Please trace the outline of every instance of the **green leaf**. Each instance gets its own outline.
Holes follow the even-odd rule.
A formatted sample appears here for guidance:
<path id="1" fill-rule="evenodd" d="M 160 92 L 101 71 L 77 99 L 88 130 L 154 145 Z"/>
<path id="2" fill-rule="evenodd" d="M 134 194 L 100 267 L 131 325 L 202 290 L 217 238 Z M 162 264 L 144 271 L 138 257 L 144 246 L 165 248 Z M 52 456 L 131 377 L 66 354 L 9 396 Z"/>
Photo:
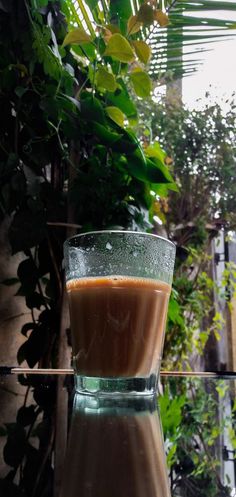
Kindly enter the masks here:
<path id="1" fill-rule="evenodd" d="M 111 146 L 121 138 L 121 135 L 117 133 L 111 132 L 109 129 L 102 125 L 98 123 L 94 123 L 93 125 L 93 129 L 95 134 L 99 139 L 102 144 L 109 146 Z"/>
<path id="2" fill-rule="evenodd" d="M 173 179 L 167 167 L 163 165 L 161 161 L 160 160 L 155 158 L 152 160 L 147 158 L 147 163 L 148 169 L 147 176 L 148 180 L 152 183 L 173 183 Z"/>
<path id="3" fill-rule="evenodd" d="M 118 60 L 125 63 L 130 62 L 134 60 L 134 53 L 130 44 L 126 39 L 125 37 L 118 33 L 114 33 L 111 37 L 108 42 L 106 49 L 103 55 L 105 56 L 109 56 L 116 60 Z"/>
<path id="4" fill-rule="evenodd" d="M 116 90 L 117 86 L 116 80 L 113 74 L 111 73 L 107 70 L 100 66 L 96 74 L 96 83 L 98 87 L 101 87 L 111 92 L 113 92 Z"/>
<path id="5" fill-rule="evenodd" d="M 98 122 L 102 124 L 106 123 L 105 122 L 105 115 L 104 110 L 100 102 L 97 98 L 92 96 L 88 96 L 87 98 L 83 98 L 81 101 L 81 112 L 82 118 L 88 121 Z"/>
<path id="6" fill-rule="evenodd" d="M 91 43 L 84 43 L 80 45 L 73 45 L 72 49 L 71 49 L 73 54 L 73 52 L 83 58 L 87 57 L 87 60 L 88 58 L 91 63 L 91 61 L 95 61 L 97 56 L 96 53 L 96 48 L 94 44 L 90 42 Z"/>
<path id="7" fill-rule="evenodd" d="M 139 161 L 140 160 L 146 167 L 146 159 L 142 148 L 139 142 L 135 133 L 130 129 L 126 129 L 124 130 L 123 131 L 123 135 L 125 140 L 128 145 L 127 149 L 125 151 L 127 155 L 131 155 L 135 156 L 135 159 Z"/>
<path id="8" fill-rule="evenodd" d="M 137 110 L 135 105 L 133 101 L 130 97 L 125 84 L 120 78 L 116 81 L 119 83 L 120 88 L 116 90 L 114 94 L 109 94 L 108 97 L 108 103 L 114 106 L 119 108 L 127 117 L 129 119 L 137 119 Z"/>
<path id="9" fill-rule="evenodd" d="M 18 87 L 15 88 L 15 92 L 18 97 L 20 98 L 27 92 L 28 88 L 18 86 Z"/>
<path id="10" fill-rule="evenodd" d="M 181 308 L 178 302 L 171 296 L 168 307 L 168 317 L 172 323 L 176 323 L 180 325 L 180 326 L 184 326 L 184 320 L 182 316 Z"/>
<path id="11" fill-rule="evenodd" d="M 164 164 L 164 160 L 167 154 L 166 153 L 161 147 L 159 142 L 157 141 L 154 142 L 154 143 L 145 148 L 145 154 L 146 156 L 151 158 L 154 157 L 158 159 Z"/>
<path id="12" fill-rule="evenodd" d="M 92 41 L 92 37 L 82 28 L 79 27 L 68 33 L 65 38 L 62 45 L 63 47 L 69 44 L 80 44 L 87 43 L 91 41 Z"/>
<path id="13" fill-rule="evenodd" d="M 128 164 L 127 166 L 131 174 L 135 177 L 145 182 L 152 183 L 169 183 L 174 182 L 168 170 L 161 162 L 156 164 L 149 159 L 145 159 L 143 152 L 141 154 L 141 146 L 139 149 L 134 152 L 128 159 Z"/>
<path id="14" fill-rule="evenodd" d="M 118 108 L 113 106 L 109 106 L 104 109 L 110 118 L 111 119 L 117 124 L 122 127 L 124 126 L 124 115 L 122 111 Z"/>
<path id="15" fill-rule="evenodd" d="M 150 78 L 147 73 L 139 69 L 134 71 L 130 74 L 130 79 L 133 85 L 136 94 L 141 98 L 146 98 L 150 96 L 152 88 L 152 83 Z"/>
<path id="16" fill-rule="evenodd" d="M 126 1 L 128 0 L 112 0 L 110 3 L 110 14 L 112 19 L 113 17 L 118 20 L 128 20 L 132 13 L 131 3 Z"/>
<path id="17" fill-rule="evenodd" d="M 85 0 L 86 3 L 91 10 L 92 10 L 97 7 L 98 1 L 99 0 Z"/>
<path id="18" fill-rule="evenodd" d="M 182 409 L 186 402 L 186 397 L 184 394 L 178 396 L 173 399 L 170 398 L 170 394 L 167 389 L 163 395 L 158 397 L 158 403 L 160 408 L 163 431 L 166 437 L 170 434 L 174 434 L 181 423 L 183 418 L 182 413 Z"/>
<path id="19" fill-rule="evenodd" d="M 171 183 L 167 182 L 169 183 L 153 183 L 151 184 L 151 188 L 155 193 L 161 197 L 166 198 L 169 194 L 169 190 L 177 192 L 179 192 L 179 189 L 176 183 Z"/>
<path id="20" fill-rule="evenodd" d="M 151 49 L 147 43 L 141 40 L 135 40 L 137 41 L 132 41 L 132 45 L 134 48 L 136 54 L 140 61 L 146 64 L 149 62 L 151 55 Z"/>

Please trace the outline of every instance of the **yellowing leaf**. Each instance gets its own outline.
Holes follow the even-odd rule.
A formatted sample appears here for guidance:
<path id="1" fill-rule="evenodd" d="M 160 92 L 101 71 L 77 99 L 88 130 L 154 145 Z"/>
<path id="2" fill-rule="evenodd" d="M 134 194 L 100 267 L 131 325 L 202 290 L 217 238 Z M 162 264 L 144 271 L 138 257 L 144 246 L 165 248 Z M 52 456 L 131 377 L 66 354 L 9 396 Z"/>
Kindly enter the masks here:
<path id="1" fill-rule="evenodd" d="M 134 53 L 131 46 L 127 40 L 121 34 L 117 33 L 116 33 L 111 36 L 111 37 L 108 42 L 106 49 L 103 55 L 106 56 L 111 56 L 113 59 L 118 60 L 121 62 L 126 62 L 124 63 L 131 62 L 134 58 Z"/>
<path id="2" fill-rule="evenodd" d="M 137 33 L 140 29 L 142 25 L 142 23 L 138 21 L 138 19 L 137 15 L 133 15 L 128 19 L 127 28 L 127 33 L 130 34 L 128 35 Z"/>
<path id="3" fill-rule="evenodd" d="M 147 25 L 151 25 L 154 20 L 154 11 L 151 6 L 145 3 L 141 5 L 137 15 L 137 20 Z"/>
<path id="4" fill-rule="evenodd" d="M 130 79 L 133 85 L 136 94 L 141 98 L 144 98 L 149 97 L 152 89 L 152 85 L 151 80 L 147 73 L 139 69 L 134 71 L 130 74 Z"/>
<path id="5" fill-rule="evenodd" d="M 101 87 L 111 92 L 113 92 L 115 91 L 117 86 L 116 81 L 116 80 L 113 74 L 109 72 L 105 69 L 103 67 L 99 67 L 99 68 L 96 74 L 96 85 L 99 87 Z"/>
<path id="6" fill-rule="evenodd" d="M 119 33 L 120 33 L 120 30 L 117 25 L 111 24 L 109 24 L 104 27 L 109 30 L 109 32 L 110 30 L 112 34 Z"/>
<path id="7" fill-rule="evenodd" d="M 124 115 L 122 111 L 118 108 L 114 106 L 109 106 L 105 108 L 105 110 L 109 117 L 117 124 L 122 127 L 124 126 Z"/>
<path id="8" fill-rule="evenodd" d="M 164 164 L 166 153 L 161 147 L 158 141 L 155 141 L 153 144 L 148 146 L 145 150 L 145 155 L 149 157 L 155 157 L 161 161 Z"/>
<path id="9" fill-rule="evenodd" d="M 112 33 L 109 29 L 105 29 L 104 32 L 103 37 L 106 43 L 108 43 L 108 42 L 112 35 Z"/>
<path id="10" fill-rule="evenodd" d="M 173 163 L 173 159 L 171 157 L 167 156 L 165 157 L 165 161 L 164 161 L 167 166 L 172 164 Z"/>
<path id="11" fill-rule="evenodd" d="M 138 41 L 132 41 L 132 45 L 134 48 L 136 54 L 140 61 L 144 63 L 145 64 L 147 64 L 150 58 L 151 54 L 151 49 L 147 44 L 147 43 L 141 40 L 136 40 Z"/>
<path id="12" fill-rule="evenodd" d="M 67 34 L 63 42 L 63 45 L 61 46 L 65 46 L 69 44 L 78 44 L 87 43 L 92 41 L 92 37 L 83 29 L 81 28 L 77 28 Z"/>
<path id="13" fill-rule="evenodd" d="M 163 27 L 167 26 L 169 22 L 169 18 L 168 18 L 167 14 L 166 14 L 160 10 L 156 10 L 155 12 L 154 10 L 154 19 L 158 22 L 161 27 Z"/>

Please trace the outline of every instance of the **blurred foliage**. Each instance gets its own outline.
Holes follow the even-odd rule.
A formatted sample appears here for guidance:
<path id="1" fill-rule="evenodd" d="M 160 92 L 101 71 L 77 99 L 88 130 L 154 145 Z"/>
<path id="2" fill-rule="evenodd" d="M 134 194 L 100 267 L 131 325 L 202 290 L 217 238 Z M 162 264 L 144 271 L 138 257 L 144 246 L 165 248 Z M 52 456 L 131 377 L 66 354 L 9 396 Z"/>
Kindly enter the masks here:
<path id="1" fill-rule="evenodd" d="M 151 105 L 139 102 L 140 119 L 139 124 L 139 132 L 146 146 L 156 141 L 164 147 L 167 153 L 169 164 L 173 163 L 174 177 L 179 188 L 179 194 L 169 192 L 167 202 L 160 201 L 162 213 L 168 234 L 174 234 L 180 245 L 201 245 L 210 235 L 214 236 L 220 227 L 224 226 L 226 230 L 234 229 L 236 225 L 235 213 L 236 209 L 236 145 L 235 133 L 236 125 L 236 107 L 234 96 L 226 102 L 215 104 L 208 103 L 207 96 L 204 108 L 200 110 L 191 110 L 181 105 L 174 99 L 170 101 L 161 101 Z M 223 111 L 224 107 L 229 110 Z"/>
<path id="2" fill-rule="evenodd" d="M 168 467 L 170 472 L 171 490 L 171 496 L 196 497 L 230 497 L 234 484 L 228 477 L 227 483 L 222 476 L 222 466 L 227 460 L 224 455 L 223 448 L 227 444 L 231 433 L 231 443 L 234 448 L 235 441 L 235 408 L 231 401 L 231 396 L 228 383 L 223 380 L 214 380 L 199 378 L 178 378 L 173 379 L 162 379 L 163 392 L 158 398 L 165 440 Z M 225 466 L 225 473 L 228 466 Z"/>
<path id="3" fill-rule="evenodd" d="M 235 139 L 236 119 L 236 107 L 232 96 L 232 101 L 228 100 L 225 105 L 229 110 L 224 113 L 219 104 L 208 104 L 201 110 L 190 110 L 179 104 L 179 100 L 165 100 L 156 102 L 152 107 L 139 101 L 140 120 L 137 129 L 147 153 L 160 154 L 160 144 L 166 151 L 165 163 L 168 163 L 179 190 L 178 192 L 167 191 L 164 184 L 162 188 L 162 197 L 157 196 L 152 208 L 157 231 L 173 239 L 177 245 L 177 255 L 175 275 L 170 303 L 164 352 L 163 368 L 191 369 L 197 360 L 199 368 L 199 357 L 204 355 L 210 337 L 214 336 L 216 346 L 225 330 L 225 321 L 218 309 L 216 300 L 227 301 L 230 309 L 230 299 L 235 293 L 235 268 L 233 263 L 225 263 L 225 269 L 220 282 L 213 281 L 213 267 L 211 243 L 222 228 L 227 238 L 227 232 L 235 228 L 236 196 L 236 143 Z"/>

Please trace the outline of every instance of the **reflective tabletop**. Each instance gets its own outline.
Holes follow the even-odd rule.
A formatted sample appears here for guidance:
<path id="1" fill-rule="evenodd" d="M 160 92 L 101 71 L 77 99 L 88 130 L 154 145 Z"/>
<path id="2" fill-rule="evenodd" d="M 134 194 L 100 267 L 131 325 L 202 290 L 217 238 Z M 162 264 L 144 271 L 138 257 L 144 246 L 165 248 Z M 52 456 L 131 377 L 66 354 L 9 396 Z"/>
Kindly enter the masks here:
<path id="1" fill-rule="evenodd" d="M 154 397 L 93 397 L 75 394 L 71 370 L 53 372 L 42 370 L 40 375 L 25 370 L 1 369 L 0 383 L 0 497 L 194 497 L 235 497 L 236 402 L 235 389 L 236 374 L 200 374 L 161 373 L 158 396 Z"/>

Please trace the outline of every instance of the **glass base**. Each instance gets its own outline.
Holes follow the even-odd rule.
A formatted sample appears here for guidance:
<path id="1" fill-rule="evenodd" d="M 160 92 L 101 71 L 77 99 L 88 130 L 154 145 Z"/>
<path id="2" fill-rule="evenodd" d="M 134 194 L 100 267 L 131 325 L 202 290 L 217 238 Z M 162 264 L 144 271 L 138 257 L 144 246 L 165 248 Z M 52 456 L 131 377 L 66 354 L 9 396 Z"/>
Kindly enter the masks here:
<path id="1" fill-rule="evenodd" d="M 75 386 L 76 392 L 82 394 L 86 395 L 103 396 L 107 396 L 111 395 L 116 397 L 125 395 L 128 396 L 153 396 L 156 392 L 157 380 L 157 376 L 153 374 L 149 377 L 123 378 L 111 378 L 91 377 L 83 376 L 75 374 Z"/>

